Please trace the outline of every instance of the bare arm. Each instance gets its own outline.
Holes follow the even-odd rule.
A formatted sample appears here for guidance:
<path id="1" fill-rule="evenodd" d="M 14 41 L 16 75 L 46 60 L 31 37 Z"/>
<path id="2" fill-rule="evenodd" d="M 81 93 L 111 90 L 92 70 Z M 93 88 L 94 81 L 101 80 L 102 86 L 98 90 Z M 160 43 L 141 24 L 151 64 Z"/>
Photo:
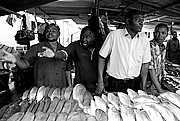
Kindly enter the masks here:
<path id="1" fill-rule="evenodd" d="M 3 60 L 8 62 L 15 63 L 19 68 L 24 69 L 30 66 L 29 65 L 29 64 L 27 60 L 23 59 L 21 59 L 21 55 L 20 57 L 18 53 L 13 53 L 13 54 L 8 52 L 4 50 L 2 50 L 5 54 L 5 56 L 1 58 L 3 59 Z"/>
<path id="2" fill-rule="evenodd" d="M 105 65 L 105 58 L 104 58 L 100 56 L 99 55 L 98 69 L 98 82 L 96 90 L 97 95 L 98 94 L 102 93 L 102 92 L 104 89 L 103 74 Z"/>
<path id="3" fill-rule="evenodd" d="M 66 75 L 67 83 L 68 81 L 68 86 L 71 86 L 72 84 L 72 80 L 71 71 L 65 71 Z"/>
<path id="4" fill-rule="evenodd" d="M 148 72 L 149 63 L 143 63 L 142 66 L 140 76 L 141 74 L 142 84 L 142 89 L 145 90 L 146 90 L 146 85 Z"/>
<path id="5" fill-rule="evenodd" d="M 159 92 L 163 92 L 163 89 L 162 89 L 160 84 L 158 80 L 154 69 L 149 69 L 151 79 L 158 90 Z"/>

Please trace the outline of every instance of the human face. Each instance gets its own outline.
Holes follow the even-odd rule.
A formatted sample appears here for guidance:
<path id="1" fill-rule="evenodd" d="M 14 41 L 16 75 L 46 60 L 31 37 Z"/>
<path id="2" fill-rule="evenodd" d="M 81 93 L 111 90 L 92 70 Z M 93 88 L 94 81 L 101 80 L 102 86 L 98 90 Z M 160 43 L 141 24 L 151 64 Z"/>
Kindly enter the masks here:
<path id="1" fill-rule="evenodd" d="M 156 29 L 154 34 L 155 38 L 156 41 L 160 44 L 162 44 L 166 38 L 168 34 L 167 28 L 163 26 L 161 27 L 160 27 Z"/>
<path id="2" fill-rule="evenodd" d="M 58 37 L 59 37 L 60 33 L 58 30 L 58 29 L 55 25 L 51 25 L 47 28 L 46 33 L 46 37 L 47 41 L 52 42 L 57 41 Z"/>
<path id="3" fill-rule="evenodd" d="M 87 48 L 92 47 L 95 39 L 95 36 L 91 30 L 86 30 L 85 32 L 81 34 L 81 39 L 80 37 L 81 43 L 81 45 L 85 48 Z"/>
<path id="4" fill-rule="evenodd" d="M 177 38 L 177 32 L 173 32 L 173 38 Z"/>
<path id="5" fill-rule="evenodd" d="M 143 26 L 144 18 L 144 16 L 142 15 L 133 15 L 131 19 L 130 17 L 127 23 L 128 23 L 128 26 L 126 27 L 130 28 L 128 29 L 134 33 L 137 33 L 141 31 Z"/>

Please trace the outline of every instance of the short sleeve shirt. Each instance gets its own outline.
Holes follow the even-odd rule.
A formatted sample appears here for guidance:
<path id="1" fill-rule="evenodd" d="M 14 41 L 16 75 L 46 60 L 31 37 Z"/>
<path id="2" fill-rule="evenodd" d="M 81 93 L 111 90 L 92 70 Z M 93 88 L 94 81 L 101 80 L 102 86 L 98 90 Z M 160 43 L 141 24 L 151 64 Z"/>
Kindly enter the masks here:
<path id="1" fill-rule="evenodd" d="M 154 41 L 156 40 L 152 40 L 150 41 L 151 53 L 151 57 L 152 55 L 151 61 L 149 65 L 149 69 L 154 69 L 156 73 L 156 77 L 157 76 L 159 81 L 160 81 L 162 76 L 163 76 L 163 71 L 165 68 L 164 62 L 165 60 L 165 54 L 166 52 L 164 44 L 161 48 L 160 48 L 157 42 Z"/>
<path id="2" fill-rule="evenodd" d="M 38 86 L 43 86 L 41 85 L 48 86 L 61 87 L 65 87 L 66 85 L 65 69 L 66 70 L 71 70 L 71 67 L 68 67 L 69 63 L 68 65 L 67 62 L 53 58 L 49 58 L 41 57 L 38 56 L 38 53 L 43 51 L 42 48 L 44 46 L 45 46 L 52 49 L 53 50 L 51 46 L 48 42 L 41 42 L 37 44 L 32 46 L 23 57 L 24 58 L 28 61 L 30 65 L 34 66 L 34 74 L 35 82 L 36 82 Z M 64 49 L 64 47 L 62 45 L 58 44 L 57 49 L 58 50 Z"/>
<path id="3" fill-rule="evenodd" d="M 98 63 L 99 49 L 95 48 L 94 48 L 92 52 L 89 50 L 84 48 L 80 45 L 80 41 L 77 41 L 73 42 L 65 49 L 68 55 L 68 58 L 73 60 L 75 64 L 75 84 L 80 83 L 82 83 L 90 92 L 94 92 L 96 87 L 97 80 L 98 68 Z"/>
<path id="4" fill-rule="evenodd" d="M 139 33 L 132 39 L 130 35 L 127 31 L 126 29 L 119 29 L 109 33 L 104 43 L 101 48 L 99 53 L 100 55 L 101 56 L 105 58 L 108 56 L 110 56 L 109 60 L 107 64 L 107 73 L 111 76 L 118 79 L 122 79 L 138 77 L 139 76 L 142 64 L 143 63 L 147 63 L 151 61 L 150 46 L 149 41 L 145 33 Z"/>

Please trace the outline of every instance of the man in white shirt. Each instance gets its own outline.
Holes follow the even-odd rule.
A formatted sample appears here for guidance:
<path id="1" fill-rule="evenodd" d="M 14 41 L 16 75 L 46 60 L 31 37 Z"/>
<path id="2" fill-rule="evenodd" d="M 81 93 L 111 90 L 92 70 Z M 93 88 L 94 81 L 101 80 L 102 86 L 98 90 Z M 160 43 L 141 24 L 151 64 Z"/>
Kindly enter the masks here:
<path id="1" fill-rule="evenodd" d="M 105 64 L 105 60 L 109 55 L 109 59 L 107 65 L 107 69 L 106 71 L 109 76 L 108 83 L 108 91 L 115 92 L 123 92 L 127 93 L 127 89 L 130 88 L 136 91 L 141 88 L 140 87 L 140 81 L 142 78 L 142 83 L 143 81 L 144 83 L 147 78 L 148 66 L 148 64 L 151 60 L 150 45 L 147 37 L 144 32 L 143 34 L 141 31 L 143 26 L 144 19 L 143 14 L 140 10 L 132 10 L 128 11 L 125 17 L 125 20 L 126 26 L 124 29 L 120 29 L 110 32 L 107 37 L 99 53 L 99 72 L 98 82 L 97 86 L 96 93 L 99 94 L 104 90 L 103 75 Z"/>

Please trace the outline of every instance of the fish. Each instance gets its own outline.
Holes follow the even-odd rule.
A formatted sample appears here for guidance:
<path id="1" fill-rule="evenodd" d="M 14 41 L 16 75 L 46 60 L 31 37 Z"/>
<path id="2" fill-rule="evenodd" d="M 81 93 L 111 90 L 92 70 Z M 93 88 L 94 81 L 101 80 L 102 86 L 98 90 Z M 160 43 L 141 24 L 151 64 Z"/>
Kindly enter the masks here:
<path id="1" fill-rule="evenodd" d="M 49 114 L 41 111 L 40 111 L 35 114 L 35 118 L 34 121 L 46 121 L 48 118 Z"/>
<path id="2" fill-rule="evenodd" d="M 114 105 L 110 104 L 109 108 L 108 109 L 108 121 L 123 121 L 119 110 L 116 109 Z"/>
<path id="3" fill-rule="evenodd" d="M 108 99 L 106 95 L 104 94 L 102 94 L 101 97 L 106 103 L 108 103 Z"/>
<path id="4" fill-rule="evenodd" d="M 62 99 L 60 98 L 61 94 L 60 96 L 61 92 L 60 88 L 56 88 L 52 93 L 51 97 L 50 97 L 52 102 L 52 99 L 53 101 L 56 96 L 58 99 Z"/>
<path id="5" fill-rule="evenodd" d="M 38 90 L 38 87 L 34 87 L 30 90 L 29 97 L 30 102 L 31 102 L 36 99 L 36 95 Z"/>
<path id="6" fill-rule="evenodd" d="M 122 121 L 135 121 L 135 114 L 132 108 L 129 107 L 125 105 L 121 105 L 120 110 L 122 119 L 124 120 Z"/>
<path id="7" fill-rule="evenodd" d="M 127 94 L 128 94 L 131 100 L 132 102 L 133 100 L 137 95 L 138 97 L 138 93 L 137 93 L 131 89 L 128 88 L 127 90 Z"/>
<path id="8" fill-rule="evenodd" d="M 176 93 L 168 91 L 167 92 L 161 93 L 159 96 L 168 100 L 180 108 L 180 96 Z"/>
<path id="9" fill-rule="evenodd" d="M 107 113 L 107 104 L 103 99 L 98 96 L 94 96 L 95 103 L 97 107 L 97 109 L 100 109 L 106 113 Z"/>
<path id="10" fill-rule="evenodd" d="M 136 121 L 151 121 L 151 120 L 148 115 L 144 110 L 134 109 L 135 117 L 136 117 Z"/>
<path id="11" fill-rule="evenodd" d="M 95 114 L 96 119 L 99 121 L 108 121 L 108 117 L 107 113 L 100 109 L 96 109 Z"/>
<path id="12" fill-rule="evenodd" d="M 119 98 L 119 97 L 112 93 L 108 93 L 107 98 L 108 96 L 108 102 L 109 102 L 114 105 L 117 110 L 119 110 L 120 103 Z"/>
<path id="13" fill-rule="evenodd" d="M 131 107 L 133 107 L 133 104 L 129 96 L 129 95 L 126 94 L 122 92 L 118 92 L 117 94 L 121 103 L 121 104 Z"/>
<path id="14" fill-rule="evenodd" d="M 87 89 L 83 86 L 85 85 L 80 84 L 76 84 L 74 88 L 73 89 L 73 99 L 76 99 L 78 101 L 79 107 L 83 109 L 84 108 L 83 104 L 84 94 L 86 90 Z"/>
<path id="15" fill-rule="evenodd" d="M 23 100 L 27 99 L 30 92 L 30 90 L 26 90 L 23 94 L 22 96 L 22 100 Z"/>
<path id="16" fill-rule="evenodd" d="M 44 95 L 43 99 L 44 97 L 45 99 L 48 95 L 49 89 L 50 91 L 50 86 L 46 86 L 43 93 Z"/>
<path id="17" fill-rule="evenodd" d="M 159 101 L 157 100 L 155 100 L 148 95 L 139 95 L 133 98 L 133 100 L 134 103 L 159 103 Z"/>
<path id="18" fill-rule="evenodd" d="M 56 121 L 67 121 L 68 115 L 68 114 L 64 112 L 65 113 L 62 113 L 58 114 Z"/>
<path id="19" fill-rule="evenodd" d="M 56 88 L 57 87 L 51 87 L 49 91 L 47 96 L 50 97 L 51 97 L 51 96 L 53 92 Z M 51 101 L 52 101 L 52 100 L 51 99 Z"/>
<path id="20" fill-rule="evenodd" d="M 177 120 L 172 112 L 166 108 L 161 104 L 153 104 L 158 111 L 159 111 L 163 118 L 167 121 L 176 121 Z"/>
<path id="21" fill-rule="evenodd" d="M 174 104 L 170 102 L 163 102 L 162 105 L 166 108 L 173 113 L 176 119 L 180 120 L 180 114 L 179 111 L 180 113 L 180 108 L 179 108 Z"/>
<path id="22" fill-rule="evenodd" d="M 19 121 L 23 118 L 24 114 L 24 112 L 18 112 L 14 114 L 11 116 L 11 117 L 6 120 L 8 121 Z"/>
<path id="23" fill-rule="evenodd" d="M 143 105 L 142 107 L 146 112 L 151 120 L 154 121 L 163 121 L 163 119 L 159 111 L 152 105 Z"/>
<path id="24" fill-rule="evenodd" d="M 72 95 L 73 90 L 73 86 L 68 86 L 65 91 L 64 96 L 66 100 L 70 99 L 70 98 Z"/>
<path id="25" fill-rule="evenodd" d="M 137 94 L 138 92 L 138 95 L 149 95 L 147 93 L 142 90 L 138 90 Z"/>
<path id="26" fill-rule="evenodd" d="M 41 86 L 41 88 L 40 86 L 37 92 L 36 99 L 37 103 L 38 102 L 43 99 L 44 95 L 44 92 L 45 86 Z"/>

